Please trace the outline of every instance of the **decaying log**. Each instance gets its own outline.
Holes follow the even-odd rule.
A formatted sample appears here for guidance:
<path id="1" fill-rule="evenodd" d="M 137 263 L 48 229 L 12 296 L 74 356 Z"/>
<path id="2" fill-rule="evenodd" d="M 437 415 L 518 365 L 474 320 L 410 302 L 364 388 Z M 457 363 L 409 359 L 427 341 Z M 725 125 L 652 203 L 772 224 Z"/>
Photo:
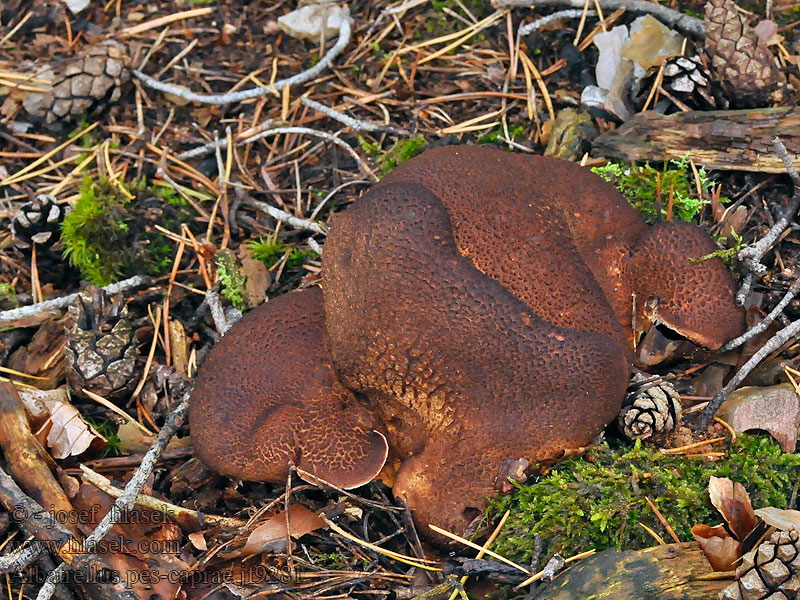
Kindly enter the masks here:
<path id="1" fill-rule="evenodd" d="M 74 509 L 70 501 L 48 466 L 52 460 L 31 432 L 25 412 L 18 394 L 13 384 L 0 381 L 0 445 L 10 473 L 19 484 L 38 504 L 47 508 L 55 514 L 67 516 L 74 515 Z M 65 527 L 80 540 L 81 534 L 74 519 L 61 519 Z"/>
<path id="2" fill-rule="evenodd" d="M 796 167 L 800 170 L 800 109 L 789 107 L 727 111 L 694 111 L 664 115 L 649 111 L 637 114 L 615 130 L 604 133 L 593 141 L 592 155 L 617 158 L 629 161 L 663 161 L 688 156 L 699 166 L 722 170 L 739 170 L 774 173 L 786 173 L 785 166 L 775 151 L 772 140 L 778 134 L 789 152 Z"/>
<path id="3" fill-rule="evenodd" d="M 697 543 L 672 544 L 635 551 L 618 552 L 612 549 L 601 552 L 574 565 L 559 576 L 538 596 L 538 600 L 583 600 L 590 598 L 597 600 L 652 600 L 715 599 L 720 591 L 730 584 L 731 579 L 713 579 L 715 575 Z"/>

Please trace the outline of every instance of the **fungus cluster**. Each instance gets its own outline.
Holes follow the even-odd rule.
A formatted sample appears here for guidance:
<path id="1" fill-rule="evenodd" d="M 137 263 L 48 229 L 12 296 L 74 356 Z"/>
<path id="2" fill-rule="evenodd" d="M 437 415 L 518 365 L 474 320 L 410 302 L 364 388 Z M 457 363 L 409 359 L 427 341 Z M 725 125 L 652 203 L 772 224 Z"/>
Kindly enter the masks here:
<path id="1" fill-rule="evenodd" d="M 707 234 L 691 224 L 670 222 L 649 228 L 613 187 L 574 163 L 546 157 L 521 155 L 475 146 L 433 148 L 401 166 L 337 217 L 325 247 L 322 288 L 288 294 L 250 311 L 212 350 L 198 377 L 189 415 L 197 456 L 220 473 L 245 479 L 285 481 L 290 462 L 339 487 L 356 487 L 377 476 L 388 453 L 403 461 L 395 478 L 394 494 L 406 498 L 418 523 L 459 531 L 482 510 L 504 459 L 550 460 L 590 443 L 617 414 L 625 392 L 633 356 L 634 323 L 657 323 L 712 351 L 744 330 L 743 312 L 734 305 L 734 281 L 720 260 L 690 261 L 713 252 L 714 244 Z"/>

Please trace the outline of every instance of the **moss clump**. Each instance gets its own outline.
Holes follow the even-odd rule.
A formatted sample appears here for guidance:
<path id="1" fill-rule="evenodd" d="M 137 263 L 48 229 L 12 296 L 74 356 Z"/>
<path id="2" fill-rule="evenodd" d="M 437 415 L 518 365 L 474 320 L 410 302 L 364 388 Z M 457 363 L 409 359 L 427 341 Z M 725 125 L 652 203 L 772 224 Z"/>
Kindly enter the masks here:
<path id="1" fill-rule="evenodd" d="M 499 145 L 504 149 L 508 149 L 508 145 L 504 142 L 505 135 L 502 127 L 497 127 L 478 137 L 476 141 L 478 145 L 491 143 Z M 521 125 L 514 125 L 509 128 L 509 134 L 511 141 L 514 141 L 523 135 L 525 127 Z"/>
<path id="2" fill-rule="evenodd" d="M 277 236 L 273 235 L 265 239 L 260 237 L 258 241 L 251 241 L 247 244 L 251 257 L 264 263 L 267 268 L 272 268 L 291 247 L 277 241 Z M 303 265 L 305 260 L 317 254 L 311 250 L 306 250 L 298 248 L 292 248 L 290 253 L 286 261 L 286 268 L 290 270 L 296 269 Z"/>
<path id="3" fill-rule="evenodd" d="M 592 548 L 636 549 L 654 545 L 654 541 L 638 523 L 644 523 L 668 540 L 668 535 L 647 504 L 646 496 L 652 500 L 682 540 L 691 540 L 691 527 L 697 523 L 716 524 L 722 520 L 708 498 L 707 487 L 710 476 L 727 477 L 743 484 L 749 493 L 754 507 L 771 506 L 783 508 L 788 504 L 800 467 L 800 454 L 785 454 L 769 437 L 745 435 L 727 449 L 725 458 L 716 462 L 664 454 L 636 443 L 631 447 L 613 449 L 606 443 L 580 457 L 573 457 L 558 464 L 546 475 L 531 484 L 521 485 L 516 493 L 493 500 L 489 510 L 496 515 L 510 509 L 511 513 L 493 549 L 503 555 L 525 563 L 532 555 L 535 533 L 541 535 L 546 553 L 558 552 L 567 557 Z"/>
<path id="4" fill-rule="evenodd" d="M 427 142 L 423 136 L 419 135 L 408 139 L 396 141 L 389 149 L 385 151 L 381 150 L 380 145 L 374 142 L 370 142 L 359 136 L 359 142 L 363 151 L 376 161 L 380 169 L 381 176 L 385 176 L 400 164 L 421 153 L 427 145 Z"/>
<path id="5" fill-rule="evenodd" d="M 665 162 L 660 170 L 653 167 L 648 163 L 642 165 L 611 162 L 604 166 L 593 168 L 592 171 L 614 185 L 647 222 L 651 224 L 657 220 L 657 200 L 661 205 L 661 218 L 666 217 L 670 193 L 673 197 L 673 214 L 676 219 L 688 221 L 694 220 L 704 206 L 710 202 L 706 199 L 713 185 L 704 168 L 697 169 L 703 197 L 698 198 L 696 182 L 688 158 Z M 727 202 L 728 198 L 720 198 L 720 202 Z"/>
<path id="6" fill-rule="evenodd" d="M 246 298 L 245 283 L 246 285 L 246 278 L 239 267 L 233 254 L 228 250 L 224 250 L 217 253 L 215 260 L 216 265 L 221 287 L 221 293 L 237 310 L 244 311 L 249 308 Z"/>
<path id="7" fill-rule="evenodd" d="M 122 278 L 140 274 L 161 275 L 168 271 L 175 249 L 167 238 L 152 227 L 150 220 L 156 221 L 166 228 L 179 229 L 181 223 L 186 221 L 187 214 L 164 202 L 141 179 L 130 184 L 112 183 L 105 179 L 94 181 L 87 177 L 83 181 L 77 201 L 62 223 L 61 239 L 64 257 L 80 271 L 82 277 L 94 284 L 104 286 Z"/>
<path id="8" fill-rule="evenodd" d="M 490 14 L 492 4 L 487 0 L 432 0 L 430 10 L 425 14 L 425 32 L 433 37 L 451 33 L 465 28 L 466 24 L 462 21 L 451 16 L 451 13 L 455 13 L 466 19 L 471 18 L 465 13 L 464 8 L 469 11 L 470 15 L 479 21 Z"/>

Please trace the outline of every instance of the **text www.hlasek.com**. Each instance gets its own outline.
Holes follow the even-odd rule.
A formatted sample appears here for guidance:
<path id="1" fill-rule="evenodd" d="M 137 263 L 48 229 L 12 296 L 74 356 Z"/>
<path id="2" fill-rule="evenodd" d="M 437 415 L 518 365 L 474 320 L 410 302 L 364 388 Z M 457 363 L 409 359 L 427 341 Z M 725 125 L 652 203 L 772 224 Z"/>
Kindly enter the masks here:
<path id="1" fill-rule="evenodd" d="M 59 574 L 58 583 L 87 584 L 115 584 L 123 581 L 129 586 L 137 584 L 156 585 L 163 582 L 180 585 L 184 587 L 194 587 L 200 585 L 215 585 L 230 584 L 241 586 L 271 583 L 291 583 L 294 579 L 289 568 L 264 565 L 250 565 L 234 571 L 196 571 L 176 569 L 133 569 L 122 572 L 93 564 L 83 569 L 68 569 Z M 48 574 L 37 570 L 22 574 L 26 584 L 43 584 Z"/>

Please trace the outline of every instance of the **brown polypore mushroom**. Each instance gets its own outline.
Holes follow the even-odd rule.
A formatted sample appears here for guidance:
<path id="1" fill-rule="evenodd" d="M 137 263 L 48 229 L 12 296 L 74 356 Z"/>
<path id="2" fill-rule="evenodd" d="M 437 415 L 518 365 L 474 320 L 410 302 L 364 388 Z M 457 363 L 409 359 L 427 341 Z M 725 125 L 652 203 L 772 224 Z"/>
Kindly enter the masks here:
<path id="1" fill-rule="evenodd" d="M 713 350 L 744 329 L 743 313 L 733 303 L 733 279 L 719 260 L 691 262 L 713 250 L 713 242 L 699 228 L 683 223 L 665 223 L 650 229 L 612 187 L 574 163 L 471 146 L 432 149 L 398 168 L 337 218 L 326 245 L 323 274 L 324 311 L 319 292 L 307 291 L 287 295 L 251 312 L 222 339 L 203 367 L 192 402 L 191 425 L 198 455 L 216 469 L 241 478 L 282 481 L 290 461 L 334 483 L 354 485 L 377 473 L 386 451 L 376 427 L 386 434 L 392 452 L 403 461 L 395 481 L 395 495 L 406 497 L 418 522 L 459 530 L 482 509 L 503 459 L 552 459 L 567 449 L 588 445 L 617 414 L 626 388 L 634 336 L 631 323 L 648 319 Z"/>
<path id="2" fill-rule="evenodd" d="M 210 353 L 198 377 L 191 401 L 190 424 L 195 451 L 201 460 L 219 473 L 248 480 L 285 481 L 290 463 L 341 488 L 357 487 L 372 480 L 384 465 L 388 450 L 385 437 L 375 429 L 376 424 L 372 411 L 339 383 L 331 366 L 322 310 L 321 292 L 316 288 L 278 298 L 246 314 Z"/>

